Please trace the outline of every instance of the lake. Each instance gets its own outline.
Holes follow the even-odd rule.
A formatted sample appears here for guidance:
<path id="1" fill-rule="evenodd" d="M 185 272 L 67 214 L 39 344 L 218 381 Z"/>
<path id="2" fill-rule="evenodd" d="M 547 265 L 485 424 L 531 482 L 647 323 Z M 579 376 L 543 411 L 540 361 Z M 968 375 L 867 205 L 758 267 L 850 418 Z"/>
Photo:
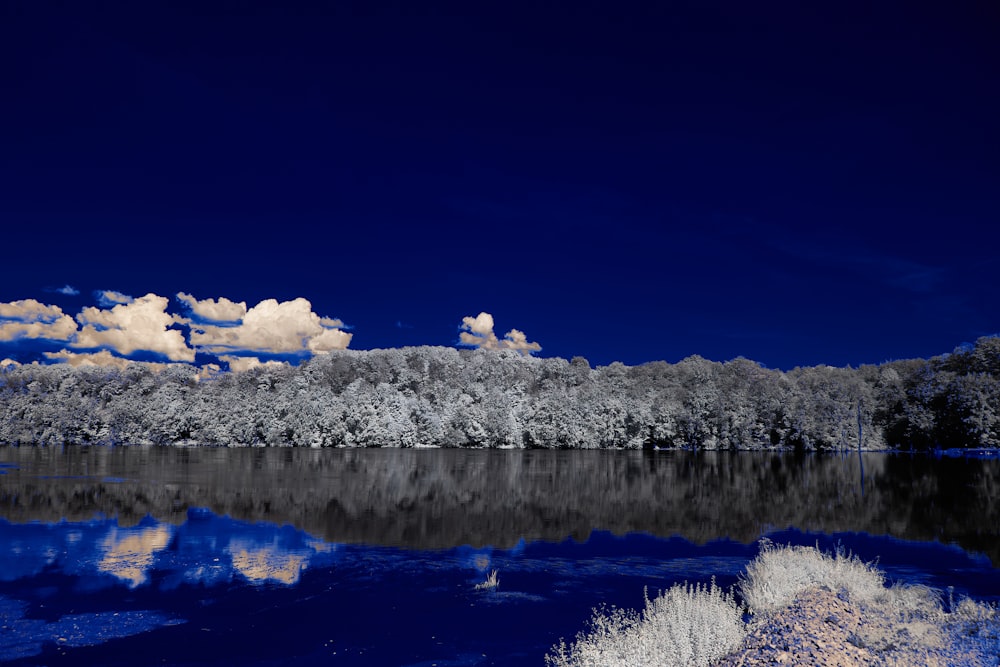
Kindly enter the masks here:
<path id="1" fill-rule="evenodd" d="M 572 639 L 600 603 L 639 608 L 643 598 L 682 580 L 731 584 L 758 550 L 758 539 L 847 549 L 882 568 L 891 579 L 922 583 L 988 601 L 1000 601 L 1000 461 L 896 454 L 806 455 L 767 452 L 258 449 L 122 447 L 0 448 L 0 658 L 8 664 L 149 665 L 538 665 L 558 638 Z M 476 589 L 496 569 L 500 581 L 497 589 Z"/>

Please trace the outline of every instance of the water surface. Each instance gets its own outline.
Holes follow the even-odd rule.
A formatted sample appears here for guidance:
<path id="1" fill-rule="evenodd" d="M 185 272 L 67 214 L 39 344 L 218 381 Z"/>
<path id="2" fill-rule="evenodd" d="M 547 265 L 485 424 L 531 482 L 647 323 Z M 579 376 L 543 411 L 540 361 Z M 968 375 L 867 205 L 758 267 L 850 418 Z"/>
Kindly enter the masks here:
<path id="1" fill-rule="evenodd" d="M 16 664 L 338 664 L 538 664 L 555 640 L 574 636 L 597 603 L 640 607 L 643 595 L 682 580 L 732 582 L 757 551 L 758 537 L 835 549 L 838 543 L 879 564 L 893 578 L 921 582 L 990 600 L 1000 600 L 998 495 L 1000 461 L 868 454 L 849 456 L 691 452 L 93 448 L 0 448 L 0 659 Z M 495 592 L 475 589 L 495 568 L 501 584 Z"/>

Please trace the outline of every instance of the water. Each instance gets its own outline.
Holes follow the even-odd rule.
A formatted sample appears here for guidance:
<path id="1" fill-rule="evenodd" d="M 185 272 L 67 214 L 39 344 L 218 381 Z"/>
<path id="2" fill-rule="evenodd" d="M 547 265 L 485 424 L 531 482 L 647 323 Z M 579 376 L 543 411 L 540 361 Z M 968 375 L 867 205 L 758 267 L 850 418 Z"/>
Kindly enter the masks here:
<path id="1" fill-rule="evenodd" d="M 987 600 L 1000 600 L 999 461 L 865 454 L 863 479 L 857 456 L 801 456 L 760 453 L 474 451 L 94 448 L 0 450 L 0 659 L 12 664 L 497 665 L 542 664 L 542 657 L 560 637 L 572 638 L 599 603 L 639 608 L 645 587 L 651 594 L 678 581 L 716 581 L 728 587 L 757 551 L 759 537 L 831 549 L 842 546 L 879 565 L 891 578 L 926 584 Z M 476 590 L 494 568 L 500 574 L 498 590 Z"/>

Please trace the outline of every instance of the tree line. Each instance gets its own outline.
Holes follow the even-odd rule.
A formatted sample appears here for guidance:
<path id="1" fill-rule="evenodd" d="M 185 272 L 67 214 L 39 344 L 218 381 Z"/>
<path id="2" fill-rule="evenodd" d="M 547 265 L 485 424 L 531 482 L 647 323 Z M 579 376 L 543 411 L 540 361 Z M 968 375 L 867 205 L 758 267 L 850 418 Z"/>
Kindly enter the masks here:
<path id="1" fill-rule="evenodd" d="M 63 365 L 9 365 L 0 370 L 0 444 L 120 444 L 345 447 L 665 448 L 732 449 L 792 448 L 802 450 L 1000 448 L 1000 337 L 988 337 L 939 357 L 842 368 L 823 366 L 778 371 L 740 357 L 721 364 L 694 355 L 677 363 L 653 362 L 630 367 L 617 362 L 593 369 L 586 359 L 535 358 L 508 351 L 418 347 L 363 351 L 345 350 L 319 355 L 297 366 L 267 366 L 203 378 L 189 365 L 177 364 L 162 368 L 133 363 L 122 369 Z"/>

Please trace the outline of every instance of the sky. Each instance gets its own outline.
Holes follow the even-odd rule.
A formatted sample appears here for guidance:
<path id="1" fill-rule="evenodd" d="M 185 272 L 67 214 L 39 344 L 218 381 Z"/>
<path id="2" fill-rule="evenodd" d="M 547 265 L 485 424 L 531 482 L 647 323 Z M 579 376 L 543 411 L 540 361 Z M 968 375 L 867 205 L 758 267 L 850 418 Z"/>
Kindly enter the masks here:
<path id="1" fill-rule="evenodd" d="M 743 355 L 775 369 L 814 364 L 855 365 L 940 354 L 1000 330 L 997 289 L 1000 264 L 1000 46 L 997 11 L 987 3 L 837 2 L 382 2 L 0 2 L 0 305 L 0 358 L 64 360 L 74 353 L 204 363 L 213 355 L 300 359 L 339 346 L 362 349 L 425 345 L 508 345 L 546 357 L 584 356 L 594 365 L 703 357 L 723 361 Z M 225 320 L 205 315 L 232 303 Z"/>

